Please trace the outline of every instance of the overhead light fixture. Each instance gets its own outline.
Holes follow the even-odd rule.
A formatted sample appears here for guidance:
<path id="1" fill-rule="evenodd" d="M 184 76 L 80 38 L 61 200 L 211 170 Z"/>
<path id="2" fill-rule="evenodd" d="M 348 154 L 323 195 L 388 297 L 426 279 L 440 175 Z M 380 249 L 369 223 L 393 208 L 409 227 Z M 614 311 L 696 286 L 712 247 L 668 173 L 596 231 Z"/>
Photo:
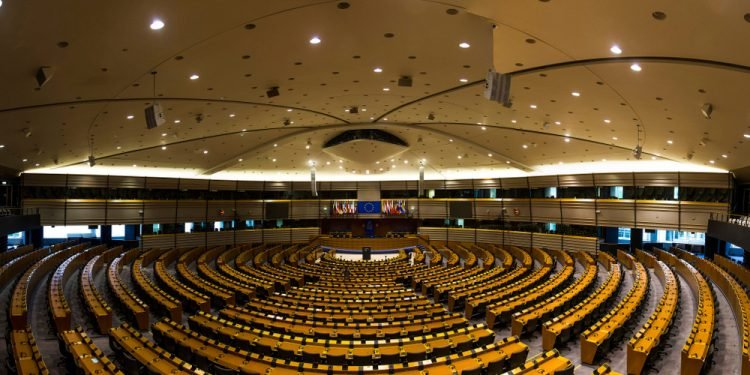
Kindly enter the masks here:
<path id="1" fill-rule="evenodd" d="M 750 138 L 750 134 L 743 134 L 744 138 Z"/>
<path id="2" fill-rule="evenodd" d="M 728 158 L 728 155 L 726 154 L 722 154 L 721 157 L 724 158 Z"/>
<path id="3" fill-rule="evenodd" d="M 178 119 L 174 120 L 175 125 L 176 124 L 178 124 L 182 121 Z"/>
<path id="4" fill-rule="evenodd" d="M 517 120 L 513 119 L 515 120 L 511 120 L 511 123 L 515 124 L 516 122 L 517 124 Z"/>
<path id="5" fill-rule="evenodd" d="M 610 49 L 610 50 L 613 54 L 617 54 L 618 55 L 622 53 L 622 52 L 621 48 L 617 45 L 613 45 Z"/>
<path id="6" fill-rule="evenodd" d="M 467 42 L 461 42 L 460 44 L 459 42 L 459 47 L 465 49 L 470 48 L 471 45 Z"/>
<path id="7" fill-rule="evenodd" d="M 309 41 L 310 44 L 316 45 L 320 43 L 321 43 L 321 39 L 317 36 L 313 36 Z"/>
<path id="8" fill-rule="evenodd" d="M 640 72 L 642 69 L 640 65 L 636 63 L 635 63 L 630 66 L 631 71 Z"/>
<path id="9" fill-rule="evenodd" d="M 566 137 L 564 138 L 564 142 L 568 143 L 570 142 L 570 138 Z"/>
<path id="10" fill-rule="evenodd" d="M 638 145 L 633 151 L 634 158 L 637 160 L 641 160 L 642 156 L 642 146 L 640 145 Z"/>
<path id="11" fill-rule="evenodd" d="M 165 24 L 163 21 L 157 18 L 157 19 L 152 20 L 152 24 L 151 22 L 150 27 L 152 30 L 162 30 L 160 29 L 164 28 Z"/>
<path id="12" fill-rule="evenodd" d="M 167 133 L 162 133 L 161 136 L 163 137 L 167 136 Z"/>
<path id="13" fill-rule="evenodd" d="M 608 124 L 611 123 L 611 120 L 607 119 L 604 119 L 603 121 Z"/>
<path id="14" fill-rule="evenodd" d="M 467 83 L 468 81 L 469 80 L 465 78 L 461 78 L 458 80 L 462 83 Z"/>
<path id="15" fill-rule="evenodd" d="M 0 144 L 0 149 L 4 148 L 5 146 L 6 145 Z"/>
<path id="16" fill-rule="evenodd" d="M 279 144 L 275 143 L 274 142 L 273 147 L 277 147 L 278 145 Z"/>
<path id="17" fill-rule="evenodd" d="M 92 167 L 96 165 L 96 160 L 94 156 L 92 155 L 91 154 L 88 158 L 88 163 L 89 167 Z"/>
<path id="18" fill-rule="evenodd" d="M 561 125 L 561 123 L 562 122 L 558 121 L 553 122 L 556 124 L 554 125 Z"/>
<path id="19" fill-rule="evenodd" d="M 618 137 L 614 136 L 613 138 L 612 136 L 612 140 L 616 140 L 614 141 L 618 140 Z"/>
<path id="20" fill-rule="evenodd" d="M 373 72 L 378 73 L 384 72 L 383 71 L 383 69 L 379 67 L 377 67 L 373 69 Z"/>
<path id="21" fill-rule="evenodd" d="M 453 139 L 451 138 L 449 138 L 449 142 L 453 142 Z"/>
<path id="22" fill-rule="evenodd" d="M 572 94 L 571 95 L 575 97 L 579 97 L 581 96 L 580 92 L 574 91 L 570 93 Z"/>
<path id="23" fill-rule="evenodd" d="M 193 74 L 188 78 L 191 80 L 196 80 L 200 78 L 199 75 L 195 74 Z"/>
<path id="24" fill-rule="evenodd" d="M 208 152 L 208 150 L 204 150 L 203 153 L 203 154 L 207 154 Z"/>
<path id="25" fill-rule="evenodd" d="M 523 143 L 522 148 L 527 149 L 528 149 L 528 145 L 524 144 Z"/>
<path id="26" fill-rule="evenodd" d="M 134 118 L 134 115 L 128 115 L 127 114 L 126 119 L 131 120 Z"/>
<path id="27" fill-rule="evenodd" d="M 290 112 L 294 111 L 292 110 L 294 109 L 289 108 L 285 111 Z"/>
<path id="28" fill-rule="evenodd" d="M 711 119 L 711 115 L 713 110 L 713 107 L 711 103 L 705 103 L 701 108 L 701 112 L 705 119 Z"/>
<path id="29" fill-rule="evenodd" d="M 493 154 L 492 153 L 488 153 L 487 156 L 489 157 L 493 157 Z"/>
<path id="30" fill-rule="evenodd" d="M 457 156 L 458 159 L 462 159 L 462 156 L 460 155 Z"/>
<path id="31" fill-rule="evenodd" d="M 21 162 L 25 162 L 24 163 L 28 161 L 29 160 L 25 158 L 21 160 L 23 161 Z"/>
<path id="32" fill-rule="evenodd" d="M 390 88 L 388 87 L 384 87 L 382 90 L 386 92 L 390 91 Z"/>
<path id="33" fill-rule="evenodd" d="M 235 116 L 235 114 L 233 113 L 231 114 L 229 114 L 230 119 L 231 118 L 234 118 Z"/>
<path id="34" fill-rule="evenodd" d="M 667 140 L 666 142 L 671 145 L 673 144 L 673 140 Z"/>
<path id="35" fill-rule="evenodd" d="M 166 150 L 167 148 L 167 146 L 162 146 L 161 148 L 162 150 Z"/>
<path id="36" fill-rule="evenodd" d="M 278 159 L 274 158 L 273 157 L 272 162 L 276 162 L 277 160 Z"/>
<path id="37" fill-rule="evenodd" d="M 709 160 L 710 165 L 711 164 L 714 164 L 716 162 L 713 160 Z"/>
<path id="38" fill-rule="evenodd" d="M 532 109 L 536 109 L 537 107 L 537 105 L 533 104 L 531 104 L 530 107 Z"/>
<path id="39" fill-rule="evenodd" d="M 243 158 L 239 158 L 238 161 L 239 162 L 243 162 L 244 159 Z"/>
<path id="40" fill-rule="evenodd" d="M 487 129 L 486 126 L 481 126 L 481 130 L 483 130 L 483 131 Z"/>

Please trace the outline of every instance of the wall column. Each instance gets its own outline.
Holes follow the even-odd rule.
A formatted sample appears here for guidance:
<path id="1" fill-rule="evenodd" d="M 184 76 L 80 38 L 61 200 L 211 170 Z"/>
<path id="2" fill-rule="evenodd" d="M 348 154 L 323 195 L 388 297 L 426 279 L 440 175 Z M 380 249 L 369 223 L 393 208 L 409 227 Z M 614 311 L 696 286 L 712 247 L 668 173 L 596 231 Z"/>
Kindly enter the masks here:
<path id="1" fill-rule="evenodd" d="M 111 243 L 112 239 L 112 226 L 110 225 L 101 225 L 100 228 L 100 232 L 101 240 L 103 244 L 107 244 Z"/>
<path id="2" fill-rule="evenodd" d="M 643 236 L 644 232 L 643 228 L 631 228 L 631 236 L 630 234 L 631 241 L 631 245 L 630 247 L 632 252 L 634 253 L 635 249 L 643 249 Z"/>

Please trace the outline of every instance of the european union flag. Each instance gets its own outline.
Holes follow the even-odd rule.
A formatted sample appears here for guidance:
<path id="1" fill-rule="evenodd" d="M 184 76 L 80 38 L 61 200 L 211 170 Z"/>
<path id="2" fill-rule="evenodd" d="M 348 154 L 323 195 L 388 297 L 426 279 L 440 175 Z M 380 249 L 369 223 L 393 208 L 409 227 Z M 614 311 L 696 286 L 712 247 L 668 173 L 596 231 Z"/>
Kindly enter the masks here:
<path id="1" fill-rule="evenodd" d="M 359 201 L 357 207 L 358 214 L 381 214 L 381 201 Z"/>

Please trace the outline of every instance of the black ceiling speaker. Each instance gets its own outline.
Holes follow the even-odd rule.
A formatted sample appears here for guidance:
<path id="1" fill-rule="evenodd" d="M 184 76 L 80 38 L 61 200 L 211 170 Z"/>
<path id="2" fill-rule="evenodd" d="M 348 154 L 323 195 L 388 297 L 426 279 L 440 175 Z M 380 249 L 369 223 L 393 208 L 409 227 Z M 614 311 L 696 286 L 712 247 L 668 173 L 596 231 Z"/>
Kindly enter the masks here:
<path id="1" fill-rule="evenodd" d="M 272 98 L 280 95 L 279 88 L 276 86 L 269 88 L 266 92 L 266 94 L 268 98 Z"/>
<path id="2" fill-rule="evenodd" d="M 43 87 L 52 77 L 54 73 L 54 68 L 47 66 L 41 66 L 37 71 L 35 77 L 39 88 Z"/>
<path id="3" fill-rule="evenodd" d="M 411 87 L 412 85 L 412 77 L 410 76 L 401 76 L 398 81 L 398 86 L 407 87 Z"/>

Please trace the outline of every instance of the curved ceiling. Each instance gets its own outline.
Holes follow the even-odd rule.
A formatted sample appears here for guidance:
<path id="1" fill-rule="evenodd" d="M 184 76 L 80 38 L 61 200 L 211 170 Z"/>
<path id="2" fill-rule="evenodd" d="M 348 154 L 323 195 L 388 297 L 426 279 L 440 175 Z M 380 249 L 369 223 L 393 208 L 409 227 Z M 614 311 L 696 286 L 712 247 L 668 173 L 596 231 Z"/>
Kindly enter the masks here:
<path id="1" fill-rule="evenodd" d="M 6 0 L 0 7 L 0 49 L 6 57 L 0 69 L 0 127 L 0 165 L 18 171 L 256 179 L 303 180 L 309 178 L 309 161 L 316 161 L 318 180 L 417 179 L 419 161 L 425 160 L 427 179 L 507 176 L 616 170 L 734 170 L 749 166 L 747 139 L 750 135 L 750 49 L 743 47 L 750 38 L 750 6 L 740 1 L 600 2 L 457 0 L 306 1 L 302 0 L 195 2 L 132 1 L 121 3 Z M 376 160 L 371 166 L 333 157 L 323 151 L 324 143 L 345 130 L 375 128 L 391 131 L 411 146 L 393 159 Z M 491 68 L 512 75 L 511 109 L 483 98 L 485 74 Z M 144 108 L 156 100 L 164 107 L 167 124 L 146 130 Z M 41 66 L 53 67 L 52 79 L 39 89 L 33 76 Z M 709 120 L 700 113 L 707 102 L 714 108 Z M 166 25 L 158 31 L 148 27 L 157 17 Z M 634 160 L 633 149 L 643 146 L 643 160 Z M 279 96 L 267 97 L 266 90 L 278 86 Z M 403 76 L 411 77 L 411 87 L 398 85 Z M 88 167 L 88 155 L 94 155 L 96 166 Z M 623 51 L 617 55 L 609 49 L 616 45 Z"/>

